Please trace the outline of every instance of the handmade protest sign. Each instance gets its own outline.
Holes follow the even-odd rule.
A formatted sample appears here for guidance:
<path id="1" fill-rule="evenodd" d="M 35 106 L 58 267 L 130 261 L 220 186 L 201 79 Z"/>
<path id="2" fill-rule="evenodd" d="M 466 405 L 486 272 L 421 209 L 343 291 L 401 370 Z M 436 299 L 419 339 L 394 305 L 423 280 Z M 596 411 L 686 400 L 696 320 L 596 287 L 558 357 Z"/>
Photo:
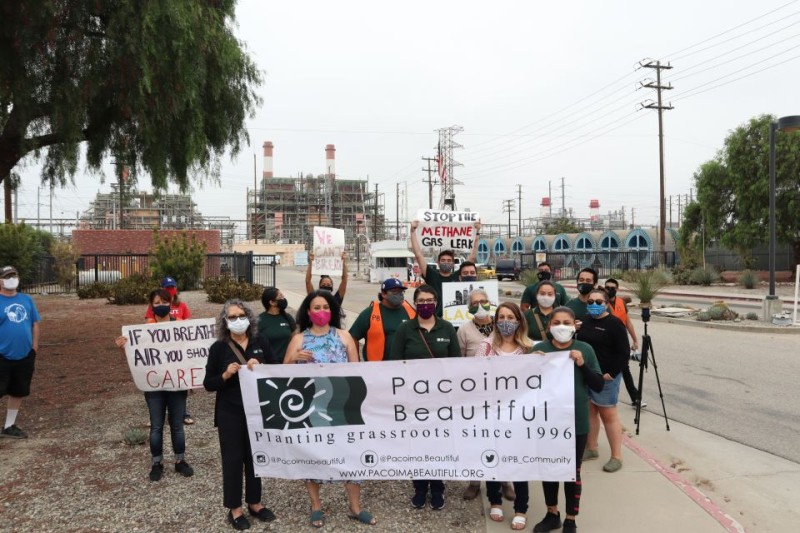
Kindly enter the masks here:
<path id="1" fill-rule="evenodd" d="M 487 292 L 488 297 L 491 307 L 489 312 L 493 317 L 499 301 L 499 290 L 497 280 L 486 280 L 482 281 L 458 282 L 450 282 L 442 284 L 443 312 L 443 318 L 449 321 L 453 326 L 459 327 L 473 318 L 468 312 L 470 294 L 473 290 L 482 289 Z"/>
<path id="2" fill-rule="evenodd" d="M 418 229 L 421 247 L 434 247 L 442 249 L 469 251 L 473 248 L 473 241 L 477 237 L 474 225 L 480 218 L 478 212 L 462 212 L 439 210 L 424 209 L 418 211 L 417 218 L 419 225 Z"/>
<path id="3" fill-rule="evenodd" d="M 330 364 L 256 365 L 253 370 L 241 369 L 239 375 L 256 476 L 292 479 L 364 480 L 370 479 L 537 480 L 575 480 L 574 365 L 566 351 L 537 355 L 508 356 Z"/>
<path id="4" fill-rule="evenodd" d="M 315 274 L 337 275 L 341 274 L 342 268 L 342 261 L 341 256 L 345 247 L 345 243 L 344 230 L 330 227 L 315 226 L 313 229 L 313 249 L 314 257 L 313 270 Z"/>
<path id="5" fill-rule="evenodd" d="M 216 339 L 214 318 L 203 318 L 190 320 L 123 326 L 122 333 L 128 340 L 124 347 L 131 374 L 136 385 L 141 391 L 174 390 L 185 390 L 202 387 L 209 347 Z"/>

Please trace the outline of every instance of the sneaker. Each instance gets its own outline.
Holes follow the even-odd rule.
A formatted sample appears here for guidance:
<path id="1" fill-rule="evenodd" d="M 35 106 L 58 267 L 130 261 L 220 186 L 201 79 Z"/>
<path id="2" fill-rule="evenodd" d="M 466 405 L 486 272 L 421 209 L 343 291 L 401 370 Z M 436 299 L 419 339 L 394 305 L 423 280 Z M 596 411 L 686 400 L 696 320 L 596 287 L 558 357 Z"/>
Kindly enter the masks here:
<path id="1" fill-rule="evenodd" d="M 631 407 L 635 409 L 640 400 L 635 400 L 631 402 Z M 648 405 L 646 401 L 641 401 L 641 408 L 644 408 Z"/>
<path id="2" fill-rule="evenodd" d="M 164 468 L 160 462 L 158 463 L 154 463 L 151 468 L 149 475 L 149 479 L 154 482 L 160 480 L 162 476 Z"/>
<path id="3" fill-rule="evenodd" d="M 417 491 L 411 499 L 411 504 L 413 508 L 418 509 L 422 509 L 425 505 L 427 497 L 427 492 Z"/>
<path id="4" fill-rule="evenodd" d="M 618 459 L 612 457 L 603 467 L 603 471 L 611 473 L 616 472 L 622 468 L 622 462 Z"/>
<path id="5" fill-rule="evenodd" d="M 583 461 L 593 460 L 598 458 L 600 453 L 596 450 L 592 450 L 588 448 L 585 448 L 582 458 Z"/>
<path id="6" fill-rule="evenodd" d="M 577 533 L 577 528 L 575 520 L 565 519 L 563 526 L 562 532 L 565 533 Z"/>
<path id="7" fill-rule="evenodd" d="M 0 432 L 0 436 L 7 438 L 11 438 L 22 439 L 27 438 L 27 434 L 17 426 L 12 424 L 12 425 L 4 429 Z"/>
<path id="8" fill-rule="evenodd" d="M 555 530 L 561 527 L 562 523 L 560 517 L 560 512 L 556 514 L 548 512 L 543 519 L 543 520 L 536 524 L 533 529 L 533 533 L 543 533 Z"/>
<path id="9" fill-rule="evenodd" d="M 431 509 L 436 510 L 442 510 L 445 506 L 445 501 L 443 493 L 437 493 L 432 493 L 430 503 Z"/>
<path id="10" fill-rule="evenodd" d="M 175 471 L 185 477 L 191 477 L 194 473 L 192 467 L 184 460 L 179 460 L 175 465 Z"/>

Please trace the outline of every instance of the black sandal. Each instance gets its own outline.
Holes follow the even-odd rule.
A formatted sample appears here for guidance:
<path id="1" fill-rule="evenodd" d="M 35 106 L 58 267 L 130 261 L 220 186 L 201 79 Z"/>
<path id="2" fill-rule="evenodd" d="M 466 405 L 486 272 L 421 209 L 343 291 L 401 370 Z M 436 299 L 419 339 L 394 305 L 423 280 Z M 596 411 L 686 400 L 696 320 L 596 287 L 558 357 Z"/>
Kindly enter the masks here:
<path id="1" fill-rule="evenodd" d="M 254 517 L 263 522 L 270 522 L 276 519 L 276 515 L 269 509 L 263 506 L 258 512 L 254 511 L 248 504 L 248 511 L 251 516 Z"/>

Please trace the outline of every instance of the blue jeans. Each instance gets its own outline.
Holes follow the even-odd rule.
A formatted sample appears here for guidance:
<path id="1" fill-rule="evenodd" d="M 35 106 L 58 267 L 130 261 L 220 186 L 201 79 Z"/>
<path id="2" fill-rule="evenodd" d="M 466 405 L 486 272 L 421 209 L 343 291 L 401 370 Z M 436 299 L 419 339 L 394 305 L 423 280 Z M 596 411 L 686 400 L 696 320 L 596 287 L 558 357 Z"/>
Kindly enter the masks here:
<path id="1" fill-rule="evenodd" d="M 183 419 L 186 408 L 187 391 L 150 391 L 144 393 L 145 399 L 148 406 L 150 418 L 150 449 L 153 463 L 160 463 L 163 458 L 163 433 L 167 411 L 169 414 L 169 419 L 172 447 L 175 457 L 175 462 L 183 460 L 185 451 L 185 437 Z"/>

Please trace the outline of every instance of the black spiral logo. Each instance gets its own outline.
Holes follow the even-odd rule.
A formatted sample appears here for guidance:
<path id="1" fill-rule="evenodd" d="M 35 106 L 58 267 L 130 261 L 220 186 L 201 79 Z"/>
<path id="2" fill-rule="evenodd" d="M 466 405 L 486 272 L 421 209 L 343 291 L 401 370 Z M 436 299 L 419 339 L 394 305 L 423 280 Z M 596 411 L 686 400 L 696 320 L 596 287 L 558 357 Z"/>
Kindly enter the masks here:
<path id="1" fill-rule="evenodd" d="M 276 429 L 283 430 L 316 427 L 362 424 L 361 406 L 366 397 L 366 386 L 362 377 L 331 377 L 329 378 L 262 378 L 257 381 L 260 406 L 265 429 Z"/>

